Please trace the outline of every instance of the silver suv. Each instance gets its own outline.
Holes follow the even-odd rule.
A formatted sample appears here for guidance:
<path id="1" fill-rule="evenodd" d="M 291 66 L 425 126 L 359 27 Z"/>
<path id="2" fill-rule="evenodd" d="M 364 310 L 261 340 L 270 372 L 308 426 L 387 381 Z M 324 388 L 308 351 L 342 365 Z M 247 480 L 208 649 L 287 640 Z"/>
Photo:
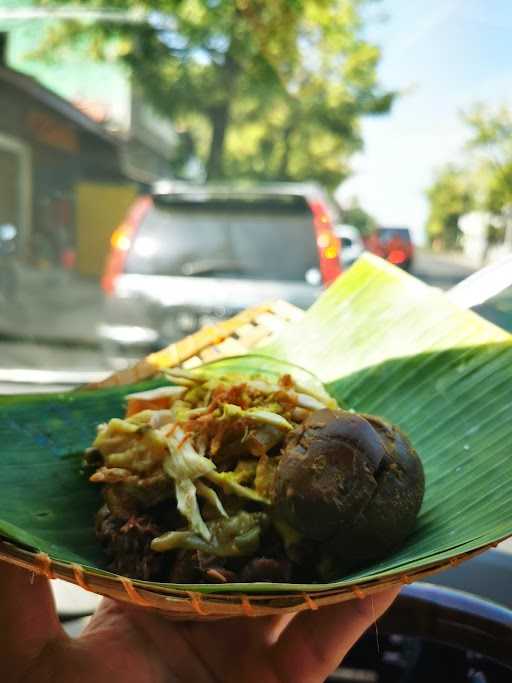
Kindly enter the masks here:
<path id="1" fill-rule="evenodd" d="M 281 184 L 240 189 L 232 186 L 199 186 L 170 182 L 162 182 L 156 185 L 152 194 L 139 197 L 120 226 L 112 235 L 110 252 L 102 281 L 106 296 L 105 318 L 99 329 L 102 338 L 123 345 L 160 346 L 263 301 L 281 298 L 304 308 L 311 304 L 324 286 L 330 284 L 340 273 L 339 242 L 332 229 L 338 214 L 320 188 L 315 185 Z"/>

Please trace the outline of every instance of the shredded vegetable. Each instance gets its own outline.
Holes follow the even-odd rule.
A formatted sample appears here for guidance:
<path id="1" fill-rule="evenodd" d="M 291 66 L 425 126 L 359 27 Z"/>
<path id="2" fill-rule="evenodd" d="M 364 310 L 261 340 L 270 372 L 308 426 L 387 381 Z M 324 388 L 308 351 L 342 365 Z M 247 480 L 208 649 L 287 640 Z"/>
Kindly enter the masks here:
<path id="1" fill-rule="evenodd" d="M 204 538 L 190 531 L 171 531 L 153 540 L 151 545 L 152 549 L 158 552 L 164 552 L 180 548 L 200 550 L 207 553 L 221 557 L 231 556 L 250 555 L 257 549 L 259 542 L 262 527 L 268 523 L 268 517 L 261 513 L 253 513 L 241 512 L 228 519 L 222 519 L 211 522 L 209 526 L 209 538 L 207 543 Z"/>
<path id="2" fill-rule="evenodd" d="M 271 523 L 267 513 L 270 509 L 279 456 L 288 433 L 304 421 L 312 411 L 333 406 L 333 401 L 320 384 L 298 385 L 290 375 L 284 375 L 276 381 L 257 376 L 212 378 L 183 369 L 171 369 L 163 374 L 172 384 L 127 395 L 127 414 L 125 418 L 116 417 L 98 427 L 97 436 L 86 458 L 97 467 L 89 481 L 105 485 L 105 501 L 117 514 L 152 511 L 151 505 L 165 505 L 174 509 L 175 520 L 151 542 L 152 551 L 162 553 L 178 550 L 195 550 L 217 557 L 248 555 L 257 551 L 263 530 Z"/>

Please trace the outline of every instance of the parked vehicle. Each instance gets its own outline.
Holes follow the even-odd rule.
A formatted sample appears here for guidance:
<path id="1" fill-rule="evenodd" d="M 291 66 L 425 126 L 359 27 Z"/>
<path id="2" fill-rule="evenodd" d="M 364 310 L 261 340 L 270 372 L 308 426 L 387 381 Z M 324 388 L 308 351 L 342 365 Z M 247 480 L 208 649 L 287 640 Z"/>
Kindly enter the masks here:
<path id="1" fill-rule="evenodd" d="M 328 286 L 341 272 L 339 243 L 332 226 L 337 214 L 319 187 L 312 185 L 281 184 L 243 189 L 231 186 L 197 186 L 179 183 L 162 182 L 156 185 L 152 194 L 138 198 L 124 221 L 111 236 L 111 249 L 102 281 L 107 297 L 105 320 L 100 327 L 102 337 L 123 344 L 154 342 L 158 344 L 167 343 L 264 300 L 283 299 L 306 309 L 315 299 L 323 287 Z"/>
<path id="2" fill-rule="evenodd" d="M 335 233 L 340 241 L 341 247 L 341 259 L 343 268 L 347 268 L 353 264 L 361 255 L 365 249 L 364 242 L 358 229 L 353 226 L 345 224 L 340 224 L 335 226 Z"/>
<path id="3" fill-rule="evenodd" d="M 387 226 L 385 227 L 379 227 L 375 233 L 367 239 L 367 246 L 369 250 L 394 264 L 406 270 L 410 270 L 412 266 L 414 258 L 414 247 L 409 228 L 403 227 Z"/>

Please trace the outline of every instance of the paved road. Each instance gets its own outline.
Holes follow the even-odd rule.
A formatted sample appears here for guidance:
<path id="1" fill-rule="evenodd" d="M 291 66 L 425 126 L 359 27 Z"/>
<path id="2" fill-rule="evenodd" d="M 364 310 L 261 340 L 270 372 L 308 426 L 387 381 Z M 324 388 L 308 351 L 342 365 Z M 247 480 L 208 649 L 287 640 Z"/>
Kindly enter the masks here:
<path id="1" fill-rule="evenodd" d="M 103 306 L 103 293 L 97 281 L 80 277 L 76 274 L 58 269 L 38 270 L 21 266 L 17 286 L 14 292 L 5 298 L 0 298 L 0 335 L 35 339 L 67 342 L 96 343 L 96 323 L 100 319 Z"/>
<path id="2" fill-rule="evenodd" d="M 418 250 L 417 252 L 412 274 L 430 284 L 443 289 L 448 289 L 473 273 L 475 269 L 471 264 L 457 255 L 435 255 L 430 252 Z"/>
<path id="3" fill-rule="evenodd" d="M 0 382 L 10 380 L 2 370 L 17 368 L 36 368 L 40 370 L 61 370 L 72 373 L 78 370 L 110 372 L 113 365 L 97 345 L 96 326 L 102 315 L 103 297 L 99 286 L 91 281 L 81 280 L 68 273 L 52 272 L 37 274 L 29 272 L 22 279 L 24 284 L 16 299 L 7 303 L 0 301 Z M 435 255 L 419 250 L 414 268 L 413 274 L 436 287 L 447 289 L 466 277 L 473 271 L 472 266 L 457 256 Z M 512 291 L 489 306 L 482 307 L 483 314 L 512 331 Z"/>
<path id="4" fill-rule="evenodd" d="M 102 317 L 103 294 L 98 282 L 82 278 L 59 269 L 43 271 L 26 269 L 18 276 L 19 286 L 15 294 L 7 299 L 0 298 L 0 382 L 11 376 L 1 371 L 6 369 L 33 368 L 43 371 L 57 369 L 69 372 L 80 370 L 90 371 L 103 369 L 107 371 L 111 368 L 98 347 L 96 325 Z"/>
<path id="5" fill-rule="evenodd" d="M 447 290 L 474 272 L 474 268 L 459 256 L 435 255 L 428 252 L 419 252 L 413 274 L 432 285 Z M 512 287 L 487 303 L 473 309 L 478 313 L 492 322 L 512 333 Z"/>

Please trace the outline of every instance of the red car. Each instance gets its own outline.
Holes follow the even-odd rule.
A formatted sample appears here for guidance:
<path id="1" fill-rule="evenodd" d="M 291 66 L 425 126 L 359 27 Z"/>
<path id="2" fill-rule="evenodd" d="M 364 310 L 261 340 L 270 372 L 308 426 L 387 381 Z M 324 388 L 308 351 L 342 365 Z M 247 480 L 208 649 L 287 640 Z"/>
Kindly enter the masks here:
<path id="1" fill-rule="evenodd" d="M 408 271 L 411 269 L 414 257 L 414 247 L 409 229 L 404 227 L 381 227 L 367 239 L 366 246 L 368 250 L 396 265 Z"/>

